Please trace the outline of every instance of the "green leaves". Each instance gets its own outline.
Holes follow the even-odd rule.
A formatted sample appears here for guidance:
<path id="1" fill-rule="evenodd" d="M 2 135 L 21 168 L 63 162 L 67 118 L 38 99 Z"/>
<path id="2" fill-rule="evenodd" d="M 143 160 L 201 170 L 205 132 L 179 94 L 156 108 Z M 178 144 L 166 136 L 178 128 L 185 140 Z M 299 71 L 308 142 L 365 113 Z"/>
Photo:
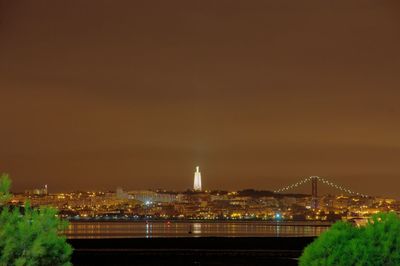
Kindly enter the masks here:
<path id="1" fill-rule="evenodd" d="M 26 202 L 23 210 L 17 207 L 11 210 L 9 206 L 4 206 L 0 214 L 0 265 L 18 265 L 22 266 L 51 265 L 71 265 L 69 261 L 72 253 L 72 248 L 66 241 L 65 237 L 59 235 L 59 230 L 65 229 L 68 224 L 57 217 L 57 210 L 47 207 L 36 209 L 31 208 L 29 202 Z M 6 198 L 10 196 L 9 189 L 11 183 L 8 178 L 3 176 L 0 181 L 0 198 Z"/>
<path id="2" fill-rule="evenodd" d="M 10 186 L 11 188 L 11 181 L 8 176 L 9 175 L 3 174 L 2 174 L 0 178 L 0 206 L 4 204 L 9 200 L 11 196 L 9 192 Z"/>
<path id="3" fill-rule="evenodd" d="M 373 216 L 366 226 L 357 228 L 346 222 L 339 222 L 333 225 L 329 230 L 325 232 L 305 249 L 300 259 L 300 265 L 335 265 L 339 266 L 362 265 L 400 265 L 400 218 L 394 213 L 380 213 Z"/>

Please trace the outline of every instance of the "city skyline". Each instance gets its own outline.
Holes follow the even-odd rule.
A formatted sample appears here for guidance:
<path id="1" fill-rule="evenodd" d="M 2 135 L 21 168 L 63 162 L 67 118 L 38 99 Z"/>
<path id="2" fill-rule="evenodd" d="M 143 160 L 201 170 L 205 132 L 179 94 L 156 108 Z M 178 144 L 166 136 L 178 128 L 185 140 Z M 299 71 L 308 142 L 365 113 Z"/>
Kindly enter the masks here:
<path id="1" fill-rule="evenodd" d="M 366 194 L 397 197 L 400 184 L 400 126 L 399 122 L 400 76 L 400 37 L 398 33 L 400 3 L 396 1 L 367 1 L 353 0 L 336 2 L 283 0 L 261 1 L 204 1 L 197 3 L 182 1 L 160 1 L 150 2 L 123 1 L 116 3 L 90 0 L 82 2 L 53 1 L 25 2 L 0 0 L 0 172 L 10 173 L 14 191 L 21 191 L 48 184 L 51 191 L 113 189 L 117 186 L 135 189 L 160 188 L 184 190 L 193 187 L 193 167 L 201 164 L 204 188 L 234 190 L 248 188 L 272 190 L 312 175 L 324 177 Z"/>
<path id="2" fill-rule="evenodd" d="M 29 200 L 33 206 L 40 206 L 49 205 L 58 209 L 61 217 L 74 221 L 87 220 L 106 221 L 110 219 L 137 221 L 142 220 L 183 220 L 187 219 L 204 220 L 245 220 L 272 221 L 276 220 L 309 221 L 334 221 L 339 219 L 356 220 L 364 220 L 377 212 L 386 211 L 398 212 L 400 208 L 400 201 L 385 197 L 378 197 L 363 194 L 335 183 L 325 178 L 317 176 L 308 177 L 274 191 L 268 191 L 249 189 L 230 191 L 201 189 L 198 185 L 199 167 L 196 167 L 194 188 L 183 191 L 151 190 L 124 190 L 120 187 L 113 191 L 77 191 L 71 192 L 49 193 L 47 187 L 26 191 L 22 193 L 13 195 L 11 202 L 16 205 L 20 205 Z M 323 194 L 320 190 L 323 185 L 334 188 L 337 193 Z M 301 186 L 311 188 L 311 193 L 299 193 L 295 191 Z"/>
<path id="3" fill-rule="evenodd" d="M 140 191 L 173 192 L 175 193 L 192 191 L 201 193 L 220 192 L 229 192 L 252 190 L 262 192 L 269 192 L 278 195 L 280 194 L 285 195 L 309 195 L 315 200 L 321 196 L 336 195 L 338 196 L 367 198 L 372 197 L 379 197 L 384 195 L 368 195 L 360 191 L 354 190 L 345 185 L 336 183 L 337 182 L 318 176 L 311 176 L 297 180 L 297 181 L 291 184 L 283 184 L 281 187 L 272 189 L 252 188 L 242 188 L 233 190 L 225 188 L 209 188 L 203 189 L 202 182 L 201 173 L 198 165 L 194 173 L 193 188 L 177 189 L 166 189 L 161 187 L 153 188 L 125 188 L 128 192 L 137 190 Z M 25 190 L 24 193 L 30 195 L 47 195 L 57 193 L 67 193 L 74 192 L 73 190 L 67 191 L 53 191 L 49 194 L 48 185 L 46 184 L 42 187 L 31 188 Z M 114 189 L 92 189 L 86 190 L 82 188 L 75 191 L 79 191 L 94 192 L 92 191 L 103 192 L 107 191 L 110 192 Z M 115 193 L 123 195 L 124 191 L 122 187 L 118 186 Z M 311 190 L 306 184 L 311 183 Z M 321 188 L 318 184 L 323 185 L 321 194 Z M 21 191 L 16 193 L 22 193 Z"/>

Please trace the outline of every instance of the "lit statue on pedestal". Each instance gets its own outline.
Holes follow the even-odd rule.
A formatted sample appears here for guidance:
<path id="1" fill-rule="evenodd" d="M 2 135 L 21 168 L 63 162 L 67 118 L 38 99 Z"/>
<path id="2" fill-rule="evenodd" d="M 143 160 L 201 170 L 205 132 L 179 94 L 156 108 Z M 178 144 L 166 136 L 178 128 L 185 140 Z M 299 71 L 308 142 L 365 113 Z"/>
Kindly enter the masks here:
<path id="1" fill-rule="evenodd" d="M 196 172 L 194 174 L 194 184 L 193 189 L 196 191 L 201 191 L 202 189 L 201 178 L 201 174 L 199 170 L 199 166 L 196 167 Z"/>

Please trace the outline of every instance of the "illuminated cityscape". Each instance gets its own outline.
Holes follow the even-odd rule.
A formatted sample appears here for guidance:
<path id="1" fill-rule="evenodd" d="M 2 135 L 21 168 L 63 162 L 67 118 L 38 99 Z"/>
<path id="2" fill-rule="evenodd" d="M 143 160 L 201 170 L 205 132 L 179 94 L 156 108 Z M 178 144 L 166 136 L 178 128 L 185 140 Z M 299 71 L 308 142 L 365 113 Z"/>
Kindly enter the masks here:
<path id="1" fill-rule="evenodd" d="M 378 212 L 387 211 L 400 212 L 400 202 L 395 199 L 369 196 L 356 192 L 318 176 L 312 176 L 274 191 L 246 189 L 237 191 L 209 190 L 201 191 L 201 175 L 198 166 L 196 169 L 193 190 L 179 191 L 155 190 L 145 190 L 125 191 L 119 187 L 116 191 L 95 191 L 48 194 L 47 188 L 27 191 L 23 194 L 16 194 L 11 203 L 21 205 L 28 199 L 34 207 L 47 205 L 55 207 L 60 211 L 60 216 L 72 220 L 92 219 L 99 220 L 119 219 L 126 220 L 156 220 L 160 219 L 169 220 L 270 220 L 324 221 L 349 220 L 356 218 L 367 218 Z M 317 182 L 340 191 L 339 194 L 317 195 Z M 291 192 L 301 185 L 307 186 L 311 182 L 311 194 L 304 194 Z"/>

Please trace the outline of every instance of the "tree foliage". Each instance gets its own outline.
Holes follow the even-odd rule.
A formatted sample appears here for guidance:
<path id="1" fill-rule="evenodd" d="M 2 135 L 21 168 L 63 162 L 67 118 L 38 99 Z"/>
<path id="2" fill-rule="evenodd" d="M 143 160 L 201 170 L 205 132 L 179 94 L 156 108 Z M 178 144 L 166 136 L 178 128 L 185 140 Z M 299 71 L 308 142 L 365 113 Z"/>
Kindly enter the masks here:
<path id="1" fill-rule="evenodd" d="M 347 222 L 337 222 L 327 231 L 322 234 L 312 243 L 305 249 L 300 259 L 300 266 L 304 266 L 335 265 L 339 266 L 364 265 L 400 265 L 400 218 L 394 213 L 380 213 L 373 216 L 365 226 L 356 227 Z"/>
<path id="2" fill-rule="evenodd" d="M 19 208 L 11 208 L 5 204 L 10 196 L 9 191 L 11 183 L 7 175 L 3 175 L 0 179 L 0 205 L 3 205 L 0 215 L 0 265 L 32 266 L 41 265 L 70 265 L 70 257 L 72 253 L 72 248 L 66 241 L 64 236 L 59 235 L 59 231 L 65 228 L 68 224 L 64 221 L 61 221 L 57 216 L 57 210 L 46 207 L 35 209 L 31 208 L 27 201 L 23 210 Z"/>
<path id="3" fill-rule="evenodd" d="M 0 178 L 0 206 L 7 202 L 9 200 L 10 196 L 9 190 L 11 186 L 11 181 L 8 176 L 9 175 L 3 174 Z"/>

